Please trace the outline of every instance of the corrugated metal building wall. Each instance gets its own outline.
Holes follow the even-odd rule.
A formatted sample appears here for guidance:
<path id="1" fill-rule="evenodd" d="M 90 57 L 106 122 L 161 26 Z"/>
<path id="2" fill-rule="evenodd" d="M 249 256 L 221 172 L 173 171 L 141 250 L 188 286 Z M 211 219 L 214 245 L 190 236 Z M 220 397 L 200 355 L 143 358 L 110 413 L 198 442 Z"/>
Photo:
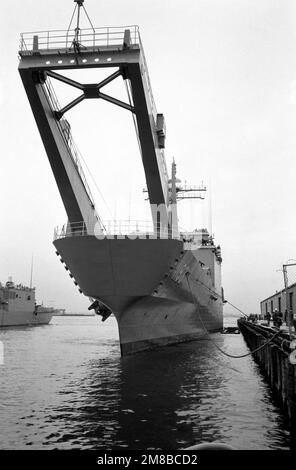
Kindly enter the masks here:
<path id="1" fill-rule="evenodd" d="M 261 311 L 261 315 L 265 316 L 268 312 L 272 315 L 276 308 L 280 312 L 284 314 L 286 310 L 288 311 L 292 311 L 293 314 L 296 314 L 296 282 L 286 289 L 277 292 L 271 296 L 267 298 L 260 303 Z"/>

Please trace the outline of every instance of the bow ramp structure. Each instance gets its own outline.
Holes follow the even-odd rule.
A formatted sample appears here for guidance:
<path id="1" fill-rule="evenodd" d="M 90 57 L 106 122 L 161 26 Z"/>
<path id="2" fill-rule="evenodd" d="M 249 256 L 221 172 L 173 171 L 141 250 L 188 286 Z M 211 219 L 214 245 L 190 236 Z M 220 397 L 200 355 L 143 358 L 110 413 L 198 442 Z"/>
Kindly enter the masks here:
<path id="1" fill-rule="evenodd" d="M 104 28 L 79 30 L 79 34 L 74 30 L 22 34 L 21 39 L 19 71 L 26 91 L 59 189 L 71 224 L 84 221 L 89 230 L 98 222 L 98 216 L 95 212 L 92 198 L 82 173 L 71 135 L 69 125 L 65 113 L 85 99 L 102 99 L 131 112 L 135 115 L 150 202 L 150 204 L 168 206 L 168 176 L 163 151 L 165 139 L 165 127 L 163 115 L 157 114 L 152 93 L 148 72 L 138 27 L 133 26 L 122 28 Z M 112 67 L 118 70 L 99 83 L 79 83 L 63 75 L 63 71 L 78 69 L 88 69 L 105 68 L 107 72 Z M 81 91 L 80 96 L 60 109 L 53 86 L 55 79 Z M 130 92 L 130 102 L 126 103 L 104 93 L 104 86 L 117 78 L 121 78 L 126 81 Z"/>
<path id="2" fill-rule="evenodd" d="M 162 345 L 199 338 L 205 334 L 205 329 L 216 331 L 222 329 L 222 304 L 220 271 L 221 253 L 206 229 L 196 230 L 191 233 L 179 232 L 177 221 L 177 200 L 190 198 L 203 199 L 204 187 L 182 186 L 176 176 L 176 166 L 173 162 L 171 178 L 168 177 L 164 154 L 165 140 L 165 124 L 163 115 L 157 113 L 138 27 L 130 26 L 119 28 L 94 28 L 87 15 L 91 28 L 80 29 L 80 12 L 85 11 L 82 0 L 75 0 L 76 5 L 68 31 L 48 31 L 21 34 L 19 71 L 69 220 L 61 231 L 56 229 L 54 244 L 63 264 L 79 290 L 91 299 L 91 307 L 106 320 L 112 312 L 118 321 L 121 351 L 125 354 Z M 133 115 L 139 142 L 146 180 L 148 197 L 152 212 L 152 222 L 144 226 L 118 223 L 107 229 L 96 210 L 94 200 L 86 181 L 72 136 L 66 113 L 85 99 L 105 100 L 112 105 L 121 107 Z M 106 79 L 94 83 L 82 83 L 66 76 L 69 70 L 106 69 Z M 54 88 L 56 81 L 79 90 L 79 96 L 64 106 L 59 105 Z M 120 79 L 125 82 L 128 93 L 126 103 L 105 93 L 104 87 L 111 82 Z M 70 28 L 76 11 L 77 23 L 75 28 Z M 110 73 L 110 68 L 115 68 L 116 72 Z"/>

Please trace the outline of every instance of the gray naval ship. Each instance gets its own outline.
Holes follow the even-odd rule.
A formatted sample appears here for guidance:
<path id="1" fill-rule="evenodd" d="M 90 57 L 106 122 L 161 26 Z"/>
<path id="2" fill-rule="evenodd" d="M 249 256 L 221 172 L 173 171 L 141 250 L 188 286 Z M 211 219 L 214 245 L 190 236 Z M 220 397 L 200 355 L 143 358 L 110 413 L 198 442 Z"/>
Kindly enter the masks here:
<path id="1" fill-rule="evenodd" d="M 58 256 L 81 293 L 90 298 L 90 309 L 94 309 L 105 320 L 113 313 L 118 323 L 121 351 L 123 355 L 159 346 L 201 338 L 208 332 L 222 331 L 223 290 L 221 286 L 221 251 L 206 229 L 197 229 L 190 233 L 182 231 L 178 227 L 177 204 L 181 198 L 203 198 L 205 187 L 183 186 L 177 178 L 175 162 L 169 177 L 164 154 L 166 128 L 163 114 L 159 114 L 156 109 L 138 26 L 98 28 L 80 28 L 80 19 L 84 9 L 83 0 L 75 0 L 76 5 L 69 28 L 65 31 L 47 31 L 21 34 L 19 53 L 19 72 L 25 89 L 69 220 L 62 229 L 56 229 L 53 242 Z M 64 115 L 84 99 L 101 99 L 132 113 L 140 146 L 152 216 L 149 224 L 116 221 L 109 223 L 100 218 L 83 172 L 72 136 L 70 124 Z M 68 71 L 104 68 L 107 72 L 110 67 L 117 69 L 102 81 L 95 83 L 81 83 L 69 78 Z M 54 88 L 57 81 L 80 90 L 80 96 L 63 107 L 59 104 Z M 128 98 L 125 103 L 103 92 L 104 86 L 116 79 L 122 79 L 126 85 Z"/>
<path id="2" fill-rule="evenodd" d="M 5 284 L 0 283 L 0 327 L 29 326 L 43 325 L 48 324 L 51 320 L 53 315 L 54 309 L 41 305 L 37 305 L 35 298 L 35 288 L 25 286 L 21 284 L 15 284 L 10 277 Z"/>

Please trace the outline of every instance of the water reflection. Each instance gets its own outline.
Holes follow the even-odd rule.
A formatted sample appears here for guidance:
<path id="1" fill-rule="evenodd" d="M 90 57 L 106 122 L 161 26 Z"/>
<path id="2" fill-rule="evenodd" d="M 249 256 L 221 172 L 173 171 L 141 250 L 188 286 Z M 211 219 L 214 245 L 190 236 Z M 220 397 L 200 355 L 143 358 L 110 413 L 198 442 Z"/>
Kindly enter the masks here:
<path id="1" fill-rule="evenodd" d="M 268 391 L 254 364 L 246 359 L 249 368 L 245 369 L 243 364 L 234 366 L 228 358 L 222 357 L 215 347 L 206 340 L 174 346 L 153 352 L 143 353 L 121 359 L 101 359 L 90 364 L 89 374 L 83 381 L 86 405 L 78 409 L 75 435 L 83 435 L 89 439 L 89 447 L 144 449 L 178 449 L 201 442 L 224 442 L 239 449 L 288 448 L 288 433 L 279 410 L 271 403 Z M 224 337 L 217 335 L 216 340 L 225 343 Z"/>
<path id="2" fill-rule="evenodd" d="M 281 412 L 252 357 L 236 360 L 224 356 L 208 341 L 200 341 L 168 347 L 158 351 L 142 353 L 120 359 L 118 341 L 114 340 L 116 325 L 111 322 L 99 330 L 94 318 L 80 320 L 76 319 L 58 319 L 54 325 L 45 328 L 7 332 L 1 336 L 5 342 L 6 362 L 1 368 L 0 409 L 0 448 L 117 449 L 177 449 L 204 442 L 223 442 L 239 449 L 286 449 L 296 444 L 290 443 L 289 430 Z M 217 335 L 215 339 L 223 349 L 234 354 L 245 353 L 247 349 L 240 335 Z"/>
<path id="3" fill-rule="evenodd" d="M 216 398 L 223 379 L 219 374 L 212 376 L 208 368 L 206 375 L 201 376 L 202 363 L 208 359 L 207 350 L 208 345 L 204 342 L 198 346 L 198 358 L 193 343 L 190 348 L 183 345 L 169 347 L 160 351 L 126 358 L 122 361 L 121 374 L 121 410 L 119 416 L 120 427 L 117 436 L 117 443 L 125 440 L 126 429 L 129 429 L 129 439 L 134 448 L 146 448 L 177 449 L 189 443 L 194 443 L 194 428 L 195 422 L 198 418 L 193 410 L 194 406 L 199 409 L 201 401 L 207 396 L 207 389 L 211 388 L 213 392 L 212 400 Z M 219 430 L 215 430 L 213 439 L 220 439 Z M 208 424 L 204 422 L 204 432 L 207 432 Z"/>

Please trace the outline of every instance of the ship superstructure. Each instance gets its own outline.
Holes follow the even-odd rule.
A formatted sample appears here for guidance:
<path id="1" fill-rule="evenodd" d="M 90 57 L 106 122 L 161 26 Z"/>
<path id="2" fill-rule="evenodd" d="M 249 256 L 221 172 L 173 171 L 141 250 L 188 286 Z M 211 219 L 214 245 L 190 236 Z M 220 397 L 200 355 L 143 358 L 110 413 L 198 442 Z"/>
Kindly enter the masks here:
<path id="1" fill-rule="evenodd" d="M 157 112 L 138 26 L 118 27 L 79 29 L 80 10 L 84 8 L 83 1 L 76 0 L 77 24 L 74 29 L 21 34 L 19 71 L 69 220 L 62 229 L 55 231 L 54 244 L 58 254 L 80 292 L 92 299 L 92 306 L 105 320 L 113 312 L 118 322 L 122 354 L 203 336 L 206 329 L 210 331 L 222 330 L 221 252 L 207 230 L 196 230 L 190 233 L 180 232 L 178 225 L 177 208 L 178 199 L 191 197 L 202 198 L 206 188 L 182 186 L 176 178 L 176 164 L 172 165 L 171 175 L 168 174 L 164 153 L 166 133 L 164 115 Z M 133 114 L 139 140 L 152 218 L 151 223 L 142 227 L 141 223 L 119 222 L 109 224 L 101 220 L 81 167 L 66 113 L 85 99 L 102 99 Z M 114 66 L 117 70 L 98 83 L 81 83 L 64 76 L 64 71 L 86 69 L 107 69 Z M 79 97 L 62 107 L 58 104 L 53 85 L 56 80 L 81 91 Z M 126 83 L 129 99 L 124 102 L 104 93 L 104 86 L 116 79 L 122 79 Z"/>

